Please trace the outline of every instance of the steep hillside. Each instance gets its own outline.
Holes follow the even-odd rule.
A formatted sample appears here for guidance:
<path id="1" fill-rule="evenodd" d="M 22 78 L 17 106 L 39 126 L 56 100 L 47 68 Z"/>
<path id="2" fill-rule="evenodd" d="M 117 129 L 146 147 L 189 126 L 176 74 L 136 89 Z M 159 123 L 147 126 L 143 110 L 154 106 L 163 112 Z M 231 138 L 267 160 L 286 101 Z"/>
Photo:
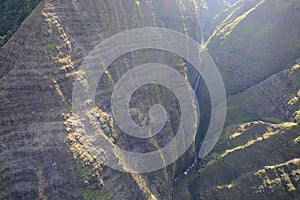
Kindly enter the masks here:
<path id="1" fill-rule="evenodd" d="M 287 68 L 280 72 L 275 74 L 269 78 L 262 82 L 256 85 L 237 95 L 230 96 L 228 100 L 228 123 L 238 123 L 244 120 L 259 119 L 276 122 L 285 121 L 297 121 L 300 119 L 296 119 L 297 112 L 300 107 L 299 101 L 300 81 L 300 64 L 299 60 L 294 60 Z"/>
<path id="2" fill-rule="evenodd" d="M 174 193 L 179 194 L 178 199 L 280 199 L 298 199 L 300 187 L 299 183 L 300 177 L 299 155 L 300 151 L 299 140 L 300 142 L 299 113 L 300 105 L 298 101 L 300 85 L 299 84 L 299 59 L 292 62 L 282 71 L 239 94 L 228 97 L 228 107 L 226 121 L 226 127 L 218 143 L 210 155 L 204 159 L 200 161 L 196 169 L 191 172 L 188 176 L 183 177 L 181 181 L 177 181 Z M 270 123 L 255 120 L 262 120 L 272 122 Z"/>
<path id="3" fill-rule="evenodd" d="M 223 76 L 228 94 L 234 94 L 243 91 L 253 85 L 257 84 L 273 74 L 278 72 L 284 68 L 287 64 L 298 57 L 300 44 L 299 38 L 300 30 L 299 22 L 300 18 L 299 11 L 299 1 L 295 0 L 287 1 L 275 0 L 277 1 L 267 0 L 249 1 L 245 7 L 245 2 L 238 2 L 225 20 L 219 24 L 214 32 L 208 41 L 207 46 L 209 50 L 220 70 Z"/>
<path id="4" fill-rule="evenodd" d="M 200 161 L 196 169 L 191 172 L 188 176 L 182 177 L 182 181 L 177 181 L 174 193 L 178 194 L 175 199 L 277 199 L 298 199 L 300 187 L 299 183 L 300 177 L 299 155 L 300 151 L 299 140 L 300 142 L 299 113 L 300 105 L 298 100 L 300 87 L 299 82 L 299 59 L 296 59 L 279 72 L 239 94 L 230 96 L 229 95 L 226 122 L 226 127 L 218 143 L 210 155 L 204 159 Z"/>
<path id="5" fill-rule="evenodd" d="M 226 1 L 222 0 L 201 0 L 200 3 L 200 13 L 201 23 L 203 28 L 203 32 L 204 40 L 206 41 L 211 35 L 213 31 L 220 22 L 224 20 L 225 19 L 219 16 L 226 16 L 226 14 L 225 10 L 229 9 L 236 0 L 234 0 L 231 2 Z"/>
<path id="6" fill-rule="evenodd" d="M 299 181 L 300 175 L 300 165 L 299 160 L 300 150 L 299 146 L 300 128 L 294 123 L 287 123 L 275 125 L 259 121 L 238 125 L 230 126 L 225 129 L 223 136 L 213 152 L 207 158 L 203 160 L 198 170 L 190 173 L 186 179 L 178 183 L 175 188 L 176 199 L 272 199 L 298 199 L 300 187 Z"/>
<path id="7" fill-rule="evenodd" d="M 42 0 L 17 31 L 0 49 L 0 199 L 176 199 L 300 199 L 300 67 L 300 0 L 113 0 L 60 0 Z M 140 125 L 148 125 L 150 120 L 148 113 L 150 106 L 154 104 L 162 104 L 166 109 L 168 120 L 159 134 L 147 139 L 135 138 L 123 132 L 113 119 L 111 105 L 112 92 L 119 79 L 129 70 L 136 66 L 147 63 L 159 63 L 171 66 L 192 83 L 197 82 L 198 73 L 184 60 L 177 55 L 167 52 L 150 49 L 131 52 L 116 59 L 108 68 L 98 83 L 95 98 L 95 108 L 77 114 L 73 113 L 72 90 L 77 80 L 86 88 L 90 87 L 82 78 L 86 73 L 79 69 L 85 58 L 98 44 L 116 34 L 130 29 L 150 26 L 163 27 L 175 30 L 191 37 L 199 42 L 203 42 L 221 71 L 228 94 L 228 106 L 225 128 L 216 146 L 206 158 L 195 162 L 196 151 L 204 136 L 209 122 L 210 106 L 209 94 L 202 78 L 197 93 L 199 98 L 201 111 L 201 122 L 197 140 L 177 162 L 159 171 L 141 174 L 133 173 L 124 173 L 105 166 L 98 158 L 115 158 L 122 166 L 127 167 L 126 159 L 114 151 L 106 153 L 99 144 L 99 138 L 89 136 L 76 127 L 79 121 L 83 127 L 87 124 L 100 124 L 107 141 L 123 149 L 134 152 L 146 152 L 158 150 L 174 138 L 180 123 L 180 105 L 175 95 L 167 88 L 153 84 L 144 85 L 135 92 L 130 101 L 130 113 L 134 122 Z M 15 29 L 15 23 L 4 22 L 13 26 L 8 29 Z M 28 5 L 29 10 L 34 6 Z M 84 104 L 92 103 L 88 100 Z"/>
<path id="8" fill-rule="evenodd" d="M 300 136 L 299 121 L 300 117 L 299 91 L 300 87 L 299 82 L 299 57 L 300 47 L 299 32 L 300 18 L 299 1 L 266 1 L 259 1 L 239 1 L 218 14 L 213 20 L 216 27 L 207 43 L 209 51 L 219 67 L 223 76 L 228 94 L 228 102 L 226 122 L 226 126 L 219 141 L 209 156 L 199 161 L 198 165 L 185 176 L 180 177 L 175 184 L 174 199 L 299 199 L 300 191 L 299 179 L 300 175 L 299 156 L 300 151 L 299 140 Z"/>
<path id="9" fill-rule="evenodd" d="M 84 58 L 96 45 L 112 35 L 129 29 L 148 26 L 167 27 L 189 35 L 200 42 L 201 34 L 196 18 L 197 8 L 188 1 L 162 1 L 162 5 L 155 1 L 122 1 L 118 0 L 110 1 L 59 1 L 43 0 L 16 33 L 0 50 L 0 125 L 0 199 L 155 199 L 170 199 L 172 184 L 175 174 L 191 162 L 194 157 L 194 150 L 192 146 L 184 157 L 175 164 L 165 169 L 146 174 L 131 174 L 118 172 L 102 165 L 94 156 L 96 150 L 88 145 L 85 137 L 74 130 L 73 124 L 76 119 L 72 112 L 72 90 L 74 81 L 80 73 L 78 69 Z M 179 57 L 170 53 L 152 50 L 144 50 L 130 53 L 119 58 L 111 65 L 99 82 L 96 98 L 97 108 L 93 111 L 98 119 L 110 140 L 125 149 L 134 151 L 145 150 L 156 150 L 174 136 L 178 123 L 175 112 L 169 110 L 170 116 L 173 120 L 165 126 L 163 133 L 153 139 L 143 140 L 133 139 L 120 131 L 111 119 L 111 110 L 109 109 L 111 90 L 122 74 L 132 67 L 149 62 L 158 62 L 172 66 L 184 75 L 188 76 L 186 66 L 183 60 Z M 149 119 L 140 104 L 150 105 L 167 100 L 166 105 L 172 108 L 176 102 L 168 90 L 150 85 L 138 91 L 133 99 L 131 111 L 136 123 L 147 124 Z M 152 98 L 148 101 L 144 97 L 149 94 Z"/>

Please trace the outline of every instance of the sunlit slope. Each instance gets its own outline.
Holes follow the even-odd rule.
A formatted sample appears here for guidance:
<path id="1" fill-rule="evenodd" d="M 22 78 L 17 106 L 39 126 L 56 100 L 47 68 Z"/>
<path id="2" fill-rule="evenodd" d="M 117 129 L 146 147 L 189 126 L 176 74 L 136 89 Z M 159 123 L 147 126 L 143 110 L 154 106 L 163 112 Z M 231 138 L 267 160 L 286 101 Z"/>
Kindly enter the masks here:
<path id="1" fill-rule="evenodd" d="M 278 125 L 258 121 L 239 125 L 230 126 L 225 129 L 222 138 L 209 156 L 203 160 L 199 169 L 191 173 L 188 178 L 177 185 L 175 193 L 179 194 L 176 199 L 252 199 L 291 199 L 296 198 L 299 194 L 300 165 L 299 160 L 300 150 L 299 145 L 300 127 L 293 123 L 286 123 Z"/>
<path id="2" fill-rule="evenodd" d="M 300 149 L 300 130 L 299 123 L 300 109 L 299 98 L 300 82 L 299 59 L 296 59 L 288 65 L 281 71 L 273 75 L 262 82 L 249 88 L 243 92 L 236 95 L 229 96 L 226 122 L 226 126 L 219 141 L 211 154 L 202 160 L 197 169 L 193 171 L 176 184 L 176 194 L 179 194 L 178 199 L 252 199 L 297 199 L 299 196 L 300 165 L 299 161 Z"/>
<path id="3" fill-rule="evenodd" d="M 219 0 L 200 0 L 200 8 L 201 6 L 200 14 L 202 26 L 203 27 L 204 39 L 206 40 L 210 37 L 217 25 L 223 21 L 229 14 L 234 6 L 237 0 L 234 0 L 230 2 L 229 1 Z"/>
<path id="4" fill-rule="evenodd" d="M 232 94 L 240 92 L 276 73 L 283 69 L 286 65 L 297 57 L 300 50 L 300 39 L 299 41 L 300 28 L 299 24 L 300 18 L 299 12 L 300 2 L 296 0 L 286 1 L 279 0 L 275 1 L 267 0 L 251 1 L 251 7 L 247 6 L 241 7 L 238 2 L 235 6 L 237 9 L 232 9 L 231 13 L 228 13 L 226 19 L 218 25 L 213 34 L 208 41 L 207 46 L 209 50 L 220 70 L 223 76 L 228 93 Z"/>

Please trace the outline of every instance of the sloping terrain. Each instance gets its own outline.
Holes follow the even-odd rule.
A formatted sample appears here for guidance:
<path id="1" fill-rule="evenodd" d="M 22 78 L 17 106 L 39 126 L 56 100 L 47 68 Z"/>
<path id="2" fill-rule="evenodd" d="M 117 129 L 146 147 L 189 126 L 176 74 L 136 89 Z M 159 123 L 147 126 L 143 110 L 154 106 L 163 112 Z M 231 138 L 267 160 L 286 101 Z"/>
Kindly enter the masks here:
<path id="1" fill-rule="evenodd" d="M 259 199 L 298 199 L 300 187 L 299 181 L 300 175 L 299 157 L 300 153 L 300 145 L 299 111 L 300 106 L 298 101 L 299 93 L 299 61 L 297 58 L 283 70 L 260 83 L 239 94 L 228 97 L 228 106 L 226 122 L 226 127 L 218 143 L 210 155 L 201 161 L 197 169 L 195 170 L 182 180 L 177 182 L 175 193 L 179 194 L 178 199 Z M 262 120 L 272 122 L 270 123 L 255 120 Z"/>
<path id="2" fill-rule="evenodd" d="M 229 95 L 226 122 L 226 126 L 218 143 L 208 157 L 201 160 L 197 168 L 177 181 L 174 192 L 176 199 L 299 199 L 300 192 L 299 157 L 300 153 L 299 136 L 300 132 L 299 125 L 299 111 L 300 107 L 299 100 L 299 46 L 299 1 L 264 1 L 248 1 L 255 4 L 241 13 L 242 0 L 238 2 L 221 13 L 230 13 L 217 27 L 207 43 L 208 48 L 221 70 Z M 214 19 L 217 20 L 220 15 Z"/>
<path id="3" fill-rule="evenodd" d="M 287 1 L 278 0 L 274 1 L 268 0 L 262 0 L 260 1 L 251 1 L 244 6 L 245 2 L 237 3 L 232 11 L 228 13 L 226 19 L 220 23 L 208 41 L 207 46 L 222 74 L 228 94 L 235 94 L 244 90 L 262 81 L 273 74 L 279 72 L 289 63 L 299 56 L 299 49 L 300 43 L 299 38 L 300 30 L 299 22 L 300 18 L 299 11 L 299 1 L 295 0 Z"/>
<path id="4" fill-rule="evenodd" d="M 84 1 L 82 0 L 62 1 L 43 0 L 23 23 L 18 30 L 0 50 L 0 199 L 299 199 L 300 193 L 300 130 L 299 126 L 300 116 L 300 64 L 299 60 L 300 46 L 300 2 L 296 0 L 205 0 L 198 1 L 182 0 L 125 0 Z M 212 153 L 202 160 L 185 176 L 183 172 L 194 162 L 195 150 L 194 145 L 175 163 L 159 171 L 142 174 L 123 173 L 106 167 L 96 159 L 95 154 L 97 150 L 89 145 L 89 138 L 83 135 L 74 128 L 74 123 L 82 117 L 73 114 L 72 95 L 73 83 L 82 72 L 78 69 L 84 58 L 97 44 L 115 34 L 129 29 L 148 26 L 156 26 L 169 28 L 186 34 L 198 41 L 204 41 L 211 55 L 222 73 L 228 94 L 228 105 L 226 126 L 220 139 Z M 179 57 L 170 53 L 153 50 L 144 50 L 129 53 L 115 60 L 99 81 L 96 96 L 96 107 L 93 112 L 108 139 L 124 149 L 137 152 L 157 150 L 173 138 L 178 128 L 178 104 L 174 95 L 166 88 L 150 85 L 140 88 L 132 99 L 130 111 L 135 122 L 142 125 L 149 123 L 149 117 L 145 114 L 151 105 L 161 103 L 165 106 L 171 119 L 157 137 L 147 140 L 135 139 L 123 133 L 114 123 L 110 108 L 110 97 L 114 86 L 121 76 L 132 67 L 145 63 L 156 62 L 172 66 L 194 83 L 197 74 Z M 204 35 L 199 24 L 199 14 Z"/>
<path id="5" fill-rule="evenodd" d="M 178 183 L 175 192 L 177 194 L 175 199 L 271 199 L 297 199 L 299 195 L 300 184 L 299 183 L 300 174 L 299 157 L 300 153 L 299 142 L 300 131 L 299 126 L 294 123 L 286 123 L 278 125 L 258 121 L 239 125 L 230 126 L 225 129 L 223 136 L 213 152 L 206 159 L 202 160 L 202 164 L 197 171 L 194 171 L 187 176 L 188 185 L 185 180 Z"/>
<path id="6" fill-rule="evenodd" d="M 237 0 L 233 0 L 232 2 L 221 0 L 211 1 L 213 0 L 201 0 L 200 3 L 200 12 L 201 22 L 203 29 L 203 34 L 204 40 L 206 40 L 210 37 L 217 25 L 223 21 L 226 17 L 228 15 L 225 11 L 230 9 L 234 4 Z"/>
<path id="7" fill-rule="evenodd" d="M 247 118 L 247 114 L 255 118 L 255 115 L 261 119 L 267 120 L 275 122 L 288 121 L 293 121 L 297 122 L 296 115 L 298 110 L 300 106 L 299 102 L 300 76 L 300 69 L 299 60 L 297 60 L 292 63 L 287 68 L 256 85 L 237 95 L 230 96 L 228 99 L 228 119 L 231 121 L 227 123 L 237 123 L 242 121 L 244 116 Z M 239 113 L 246 113 L 243 115 L 239 115 Z"/>
<path id="8" fill-rule="evenodd" d="M 1 126 L 0 133 L 0 199 L 154 199 L 170 199 L 171 188 L 175 173 L 189 163 L 194 154 L 193 146 L 178 163 L 159 171 L 147 174 L 131 174 L 118 172 L 102 165 L 93 156 L 94 149 L 88 148 L 82 135 L 78 135 L 73 126 L 74 119 L 71 100 L 73 82 L 80 73 L 78 69 L 84 58 L 97 44 L 116 33 L 133 28 L 148 26 L 168 27 L 189 35 L 199 41 L 202 36 L 195 16 L 197 8 L 188 1 L 170 2 L 166 0 L 159 4 L 155 1 L 74 1 L 59 1 L 43 0 L 23 24 L 17 32 L 0 50 L 0 110 L 1 114 L 0 121 Z M 125 135 L 111 122 L 111 111 L 107 108 L 110 102 L 111 89 L 120 77 L 125 72 L 130 68 L 148 61 L 168 64 L 186 75 L 186 66 L 182 59 L 169 53 L 150 51 L 133 52 L 118 59 L 111 65 L 99 83 L 97 94 L 97 108 L 95 112 L 107 135 L 112 141 L 125 149 L 136 150 L 138 146 L 151 150 L 155 150 L 173 137 L 178 123 L 174 114 L 170 117 L 174 118 L 174 124 L 165 125 L 164 133 L 153 140 L 139 141 Z M 144 115 L 139 105 L 143 102 L 147 105 L 164 100 L 159 97 L 172 94 L 164 89 L 158 94 L 156 86 L 142 89 L 133 100 L 132 107 L 132 114 L 138 123 L 147 123 L 148 117 Z M 172 95 L 165 104 L 171 107 L 175 103 Z M 149 94 L 153 97 L 148 102 L 144 102 L 144 96 Z"/>

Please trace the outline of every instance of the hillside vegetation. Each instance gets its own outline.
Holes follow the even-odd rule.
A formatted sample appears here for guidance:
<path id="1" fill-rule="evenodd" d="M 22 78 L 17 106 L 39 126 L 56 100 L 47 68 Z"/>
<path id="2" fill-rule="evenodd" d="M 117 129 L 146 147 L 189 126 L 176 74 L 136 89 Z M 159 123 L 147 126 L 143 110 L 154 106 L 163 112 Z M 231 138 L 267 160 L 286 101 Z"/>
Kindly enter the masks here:
<path id="1" fill-rule="evenodd" d="M 1 0 L 0 3 L 0 46 L 4 45 L 7 41 L 17 30 L 21 24 L 32 11 L 38 4 L 41 0 Z"/>

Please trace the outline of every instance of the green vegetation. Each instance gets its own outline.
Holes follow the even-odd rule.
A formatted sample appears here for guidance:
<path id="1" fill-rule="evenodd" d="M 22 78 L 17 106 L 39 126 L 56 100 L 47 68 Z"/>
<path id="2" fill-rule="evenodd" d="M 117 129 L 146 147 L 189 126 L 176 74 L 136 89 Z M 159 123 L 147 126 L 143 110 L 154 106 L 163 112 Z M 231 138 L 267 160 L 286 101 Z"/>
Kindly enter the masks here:
<path id="1" fill-rule="evenodd" d="M 106 28 L 104 31 L 104 33 L 106 37 L 110 37 L 112 34 L 112 30 L 110 28 Z"/>
<path id="2" fill-rule="evenodd" d="M 86 188 L 84 191 L 83 195 L 84 197 L 84 199 L 93 199 L 94 197 L 94 192 L 90 189 Z"/>
<path id="3" fill-rule="evenodd" d="M 54 44 L 50 44 L 50 43 L 46 45 L 47 50 L 48 49 L 50 49 L 54 48 L 55 45 Z"/>
<path id="4" fill-rule="evenodd" d="M 1 12 L 0 19 L 1 23 L 0 24 L 0 46 L 4 45 L 7 41 L 17 30 L 22 23 L 26 18 L 38 4 L 41 0 L 0 0 L 0 14 Z"/>
<path id="5" fill-rule="evenodd" d="M 73 105 L 72 104 L 68 104 L 66 108 L 67 108 L 68 111 L 71 111 L 73 109 Z"/>

